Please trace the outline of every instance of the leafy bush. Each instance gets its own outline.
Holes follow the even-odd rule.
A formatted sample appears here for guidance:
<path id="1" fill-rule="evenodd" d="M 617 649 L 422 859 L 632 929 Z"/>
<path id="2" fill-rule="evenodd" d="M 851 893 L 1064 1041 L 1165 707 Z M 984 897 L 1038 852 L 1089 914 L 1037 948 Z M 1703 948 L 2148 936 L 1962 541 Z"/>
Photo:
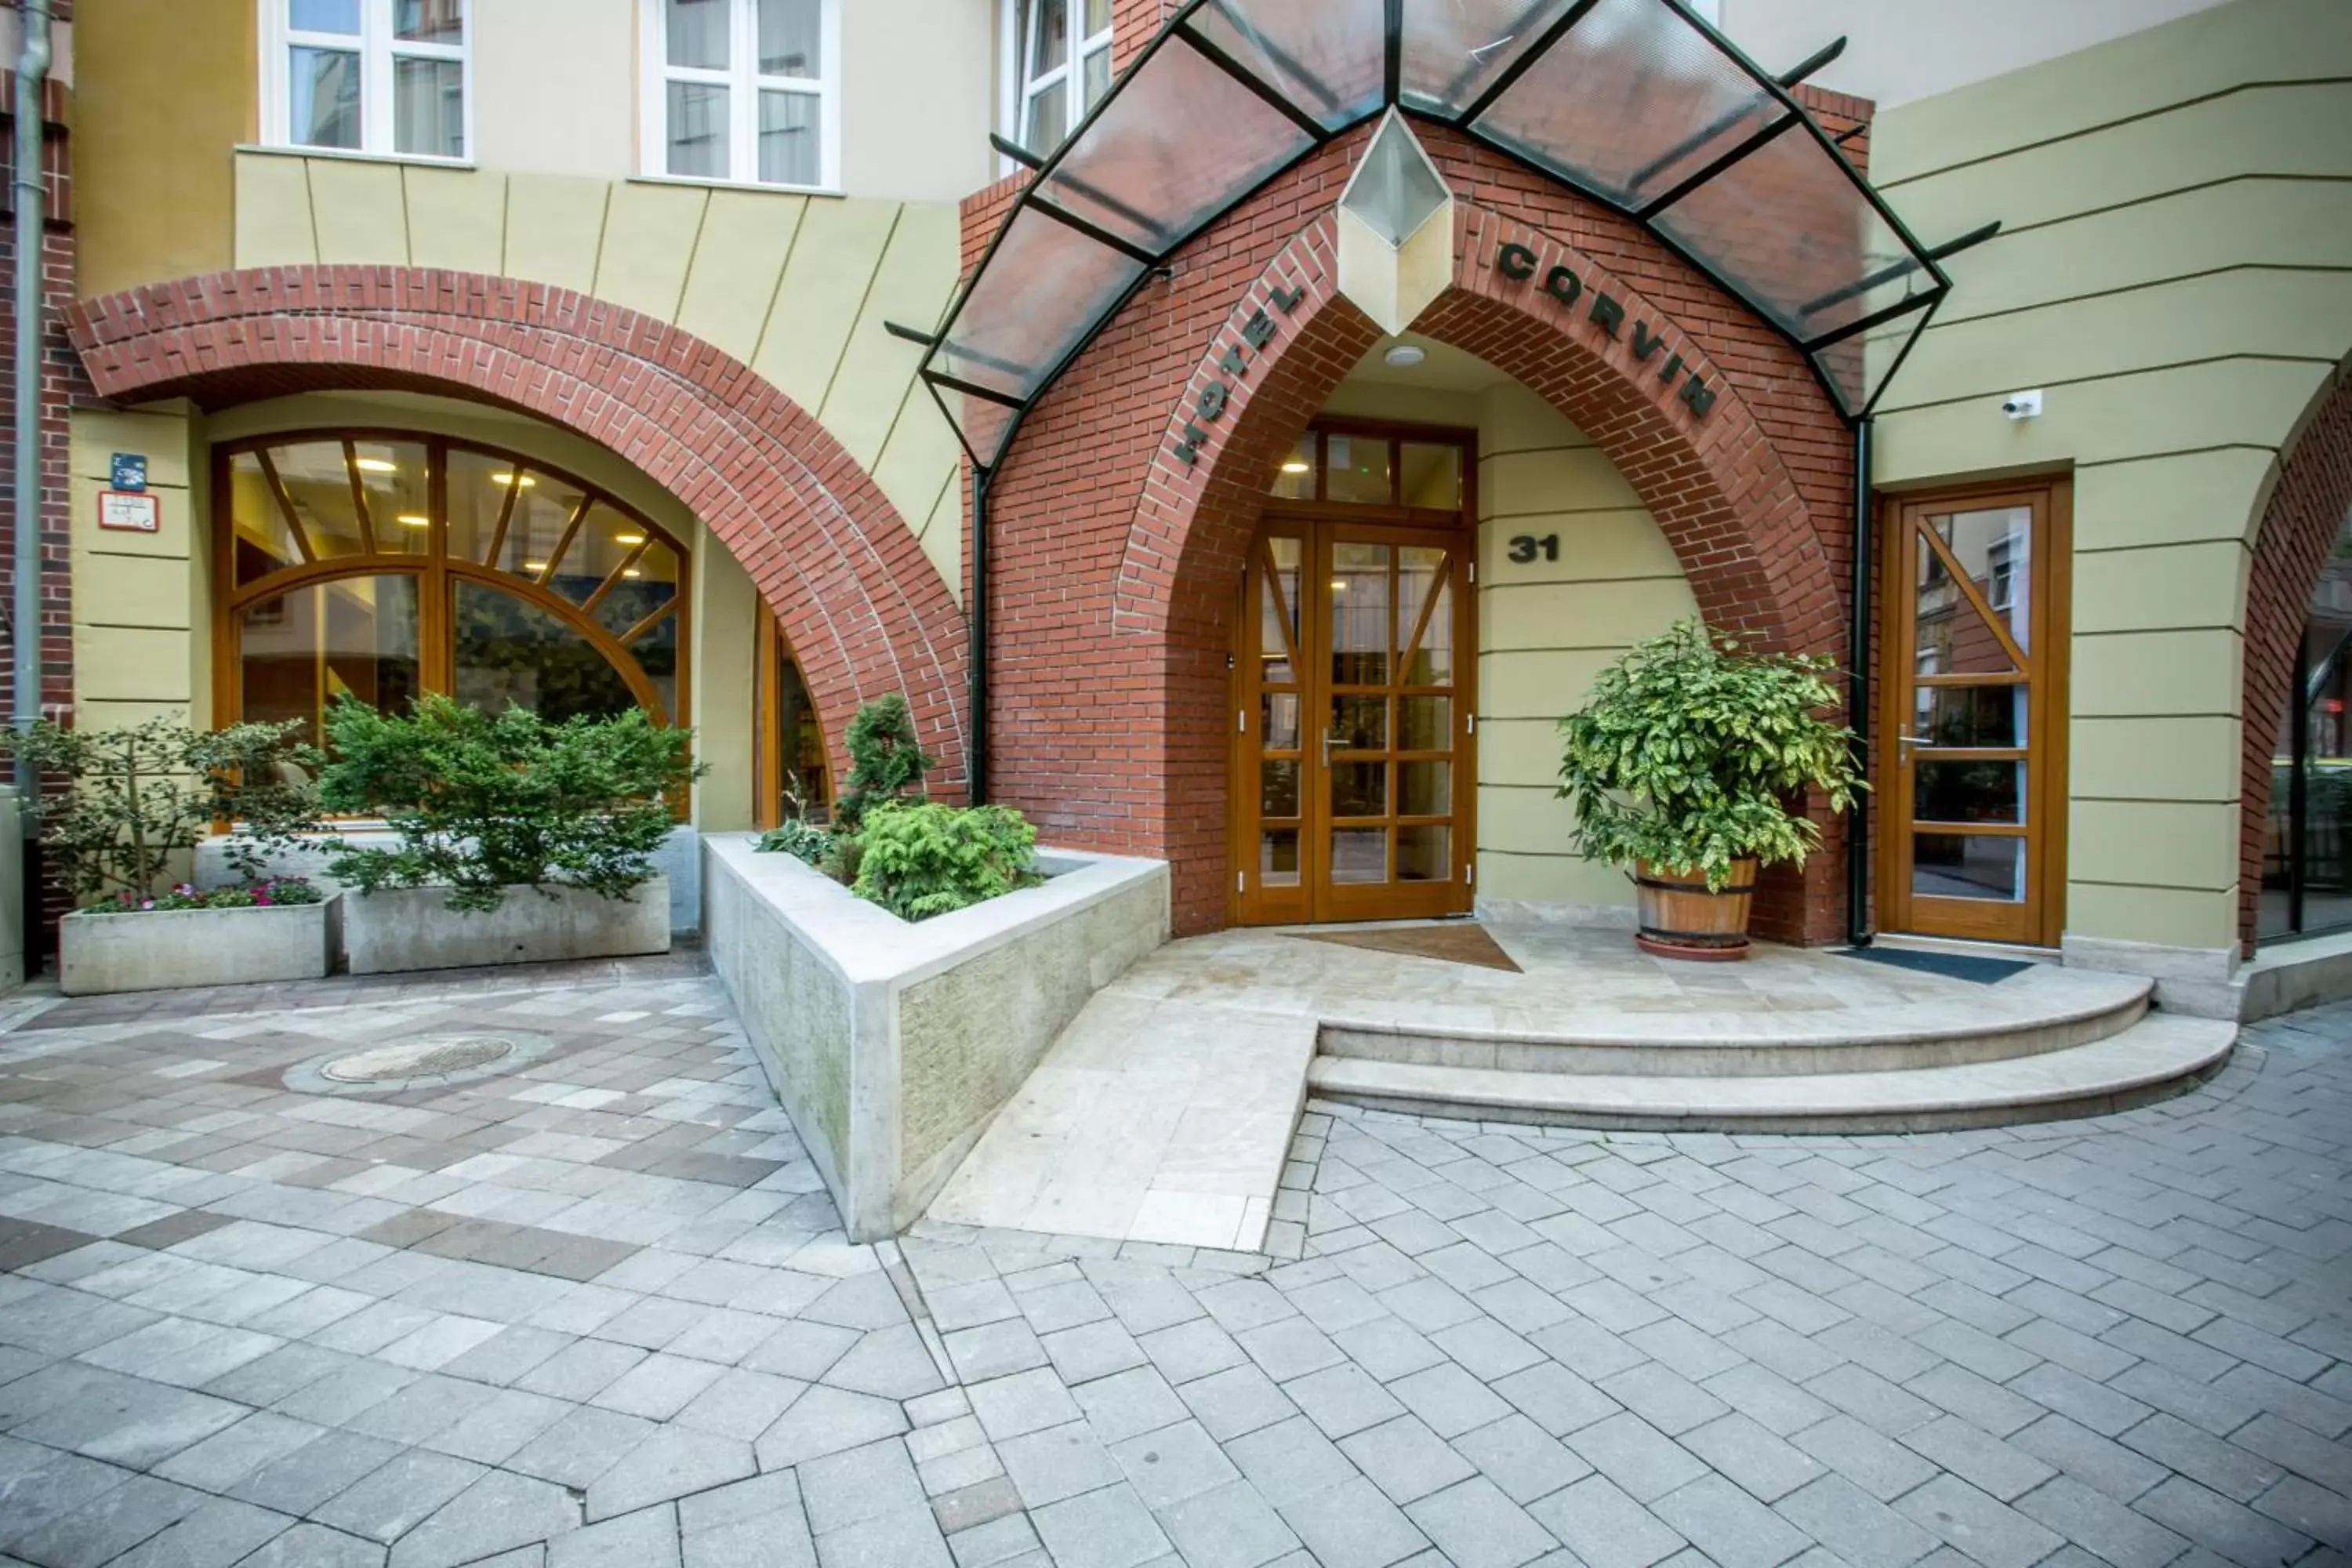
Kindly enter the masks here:
<path id="1" fill-rule="evenodd" d="M 862 705 L 847 729 L 846 741 L 852 762 L 846 790 L 837 805 L 840 821 L 852 831 L 859 827 L 868 812 L 912 794 L 920 796 L 925 773 L 938 762 L 920 749 L 905 697 L 894 693 Z"/>
<path id="2" fill-rule="evenodd" d="M 753 846 L 758 852 L 788 854 L 813 867 L 819 867 L 832 849 L 835 835 L 826 829 L 799 817 L 792 817 L 761 835 Z"/>
<path id="3" fill-rule="evenodd" d="M 862 854 L 853 891 L 911 922 L 966 908 L 1042 880 L 1033 869 L 1036 830 L 1017 812 L 999 805 L 964 808 L 927 803 L 886 805 L 868 815 L 858 837 Z"/>
<path id="4" fill-rule="evenodd" d="M 1631 648 L 1597 679 L 1587 706 L 1559 723 L 1566 742 L 1559 795 L 1574 803 L 1579 853 L 1622 869 L 1641 861 L 1683 874 L 1703 870 L 1710 889 L 1722 889 L 1738 858 L 1801 864 L 1820 841 L 1818 827 L 1783 804 L 1810 789 L 1822 790 L 1833 810 L 1845 811 L 1864 784 L 1853 764 L 1852 731 L 1819 716 L 1840 698 L 1825 678 L 1836 666 L 1822 657 L 1751 654 L 1734 637 L 1715 634 L 1691 619 Z"/>
<path id="5" fill-rule="evenodd" d="M 320 779 L 323 799 L 332 810 L 382 816 L 400 838 L 398 848 L 347 848 L 330 863 L 331 873 L 366 890 L 446 884 L 452 910 L 486 911 L 498 908 L 509 886 L 576 888 L 610 899 L 624 899 L 654 876 L 651 858 L 675 826 L 688 786 L 701 770 L 690 762 L 691 731 L 658 727 L 636 709 L 605 720 L 579 716 L 554 724 L 519 706 L 494 716 L 440 695 L 426 695 L 407 714 L 387 714 L 348 698 L 331 711 L 326 723 L 335 757 Z"/>
<path id="6" fill-rule="evenodd" d="M 229 865 L 248 880 L 261 874 L 266 858 L 316 827 L 320 798 L 312 780 L 321 760 L 316 749 L 293 739 L 299 724 L 247 723 L 205 732 L 165 718 L 122 729 L 72 731 L 46 719 L 21 734 L 0 733 L 0 748 L 24 756 L 43 773 L 65 775 L 65 790 L 43 793 L 39 805 L 48 874 L 73 899 L 144 901 L 166 886 L 175 863 L 220 822 L 234 824 L 225 843 Z"/>
<path id="7" fill-rule="evenodd" d="M 125 892 L 84 908 L 80 912 L 90 914 L 113 914 L 203 910 L 306 906 L 323 902 L 324 895 L 316 885 L 300 877 L 284 877 L 241 886 L 202 889 L 183 881 L 162 895 L 137 896 Z"/>

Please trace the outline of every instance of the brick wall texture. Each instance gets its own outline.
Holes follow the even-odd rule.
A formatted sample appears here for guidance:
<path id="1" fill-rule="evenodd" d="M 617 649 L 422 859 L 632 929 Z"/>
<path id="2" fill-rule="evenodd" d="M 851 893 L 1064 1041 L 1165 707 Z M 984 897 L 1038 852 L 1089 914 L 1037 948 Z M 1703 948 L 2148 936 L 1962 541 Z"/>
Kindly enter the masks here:
<path id="1" fill-rule="evenodd" d="M 2258 534 L 2248 583 L 2243 663 L 2240 927 L 2244 952 L 2252 955 L 2267 839 L 2274 751 L 2288 710 L 2311 594 L 2336 539 L 2352 515 L 2352 365 L 2347 365 L 2289 451 L 2270 498 Z"/>
<path id="2" fill-rule="evenodd" d="M 1172 858 L 1180 930 L 1212 930 L 1228 920 L 1227 772 L 1232 729 L 1227 667 L 1242 566 L 1272 467 L 1379 333 L 1336 289 L 1329 214 L 1370 128 L 1330 143 L 1206 230 L 1134 299 L 1034 410 L 996 478 L 992 506 L 992 796 L 1033 814 L 1050 840 Z M 1779 647 L 1843 655 L 1852 521 L 1853 437 L 1794 348 L 1637 226 L 1436 126 L 1415 126 L 1457 196 L 1455 279 L 1415 329 L 1483 357 L 1547 397 L 1608 452 L 1675 547 L 1707 619 Z M 1843 843 L 1827 820 L 1828 845 L 1803 871 L 1768 876 L 1755 929 L 1779 940 L 1828 941 L 1842 930 Z M 967 253 L 975 252 L 1011 201 L 1003 184 L 967 203 Z M 1700 419 L 1660 372 L 1672 355 L 1717 395 Z M 1506 240 L 1537 253 L 1534 280 L 1506 279 L 1494 265 Z M 1562 264 L 1585 285 L 1575 307 L 1560 306 L 1537 285 Z M 1626 328 L 1611 339 L 1587 315 L 1600 291 L 1625 305 Z M 1200 420 L 1198 396 L 1213 381 L 1232 383 L 1231 403 L 1214 423 Z M 1244 341 L 1244 325 L 1264 308 L 1277 328 L 1260 352 Z M 1664 347 L 1637 358 L 1633 321 L 1663 331 Z M 1177 455 L 1188 421 L 1208 432 L 1193 464 Z M 1251 360 L 1239 378 L 1217 365 L 1236 346 Z"/>
<path id="3" fill-rule="evenodd" d="M 868 476 L 809 413 L 726 353 L 667 323 L 571 291 L 500 277 L 383 267 L 327 266 L 248 270 L 178 280 L 81 303 L 71 311 L 72 334 L 99 393 L 123 401 L 184 395 L 212 406 L 326 387 L 393 388 L 471 397 L 522 410 L 601 442 L 666 487 L 701 519 L 745 567 L 782 626 L 827 731 L 831 756 L 845 757 L 845 729 L 859 702 L 895 691 L 908 695 L 924 748 L 943 760 L 933 784 L 950 798 L 962 793 L 968 645 L 964 617 L 910 530 Z"/>

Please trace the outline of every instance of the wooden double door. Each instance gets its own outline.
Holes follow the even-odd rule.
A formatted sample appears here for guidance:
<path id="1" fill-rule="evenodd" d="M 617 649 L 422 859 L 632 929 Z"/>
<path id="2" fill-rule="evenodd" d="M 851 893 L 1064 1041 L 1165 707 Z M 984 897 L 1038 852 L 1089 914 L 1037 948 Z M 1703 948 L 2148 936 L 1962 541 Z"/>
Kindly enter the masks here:
<path id="1" fill-rule="evenodd" d="M 1469 911 L 1473 900 L 1475 765 L 1475 605 L 1470 531 L 1283 514 L 1265 522 L 1248 564 L 1235 658 L 1233 795 L 1236 917 L 1243 923 L 1296 923 L 1438 917 Z"/>
<path id="2" fill-rule="evenodd" d="M 1884 510 L 1886 574 L 1883 585 L 1880 737 L 1878 762 L 1879 930 L 2037 946 L 2055 945 L 2063 929 L 2069 558 L 2067 485 L 2060 481 L 1890 502 Z"/>

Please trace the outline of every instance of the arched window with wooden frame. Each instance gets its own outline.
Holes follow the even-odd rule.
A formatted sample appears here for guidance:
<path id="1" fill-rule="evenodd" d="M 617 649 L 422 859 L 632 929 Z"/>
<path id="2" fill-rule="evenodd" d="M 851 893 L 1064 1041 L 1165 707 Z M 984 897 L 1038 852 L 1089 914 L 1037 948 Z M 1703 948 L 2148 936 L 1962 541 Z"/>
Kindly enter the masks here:
<path id="1" fill-rule="evenodd" d="M 299 720 L 315 742 L 328 707 L 345 695 L 392 710 L 435 691 L 494 711 L 517 703 L 551 721 L 643 709 L 659 724 L 688 723 L 689 546 L 603 489 L 522 455 L 467 441 L 391 430 L 331 430 L 278 434 L 218 447 L 215 452 L 215 711 L 221 721 Z"/>
<path id="2" fill-rule="evenodd" d="M 755 664 L 754 826 L 771 829 L 795 814 L 818 822 L 831 820 L 833 781 L 824 729 L 793 653 L 772 609 L 763 601 L 758 606 Z"/>

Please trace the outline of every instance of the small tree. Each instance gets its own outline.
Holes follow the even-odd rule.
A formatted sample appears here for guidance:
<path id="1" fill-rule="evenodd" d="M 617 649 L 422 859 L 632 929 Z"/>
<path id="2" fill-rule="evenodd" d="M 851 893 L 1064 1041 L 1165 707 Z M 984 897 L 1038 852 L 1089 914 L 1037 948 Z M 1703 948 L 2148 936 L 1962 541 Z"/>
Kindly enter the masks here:
<path id="1" fill-rule="evenodd" d="M 1018 812 L 999 805 L 959 809 L 937 803 L 897 803 L 877 808 L 857 837 L 863 850 L 853 891 L 911 922 L 968 907 L 1035 883 L 1033 867 L 1036 831 Z"/>
<path id="2" fill-rule="evenodd" d="M 347 698 L 329 713 L 327 724 L 335 756 L 321 778 L 324 799 L 335 810 L 382 815 L 401 839 L 398 848 L 349 848 L 331 862 L 330 872 L 364 890 L 446 884 L 452 910 L 495 910 L 509 886 L 578 888 L 609 899 L 625 898 L 653 877 L 651 858 L 677 823 L 677 808 L 700 769 L 690 761 L 691 731 L 657 727 L 638 709 L 605 720 L 577 717 L 554 724 L 519 706 L 494 716 L 437 694 L 422 697 L 409 714 L 387 714 Z"/>
<path id="3" fill-rule="evenodd" d="M 216 731 L 197 731 L 172 719 L 159 718 L 122 729 L 71 730 L 46 719 L 21 734 L 0 733 L 0 750 L 24 756 L 43 773 L 65 776 L 66 789 L 41 796 L 42 837 L 50 878 L 77 900 L 145 899 L 169 887 L 176 861 L 221 822 L 232 824 L 225 847 L 230 867 L 249 881 L 262 875 L 268 855 L 292 847 L 300 834 L 316 828 L 320 797 L 312 781 L 322 758 L 315 749 L 294 739 L 299 722 L 236 724 Z"/>
<path id="4" fill-rule="evenodd" d="M 1559 795 L 1574 802 L 1577 849 L 1583 857 L 1623 868 L 1641 862 L 1682 874 L 1703 870 L 1711 889 L 1724 888 L 1738 859 L 1801 863 L 1821 840 L 1816 825 L 1784 804 L 1810 789 L 1823 790 L 1832 809 L 1843 813 L 1864 784 L 1854 765 L 1852 731 L 1820 717 L 1839 697 L 1825 679 L 1837 666 L 1823 657 L 1752 654 L 1736 638 L 1687 620 L 1631 648 L 1598 677 L 1586 707 L 1559 723 L 1566 743 Z"/>
<path id="5" fill-rule="evenodd" d="M 912 794 L 921 796 L 924 775 L 938 761 L 921 750 L 905 697 L 892 693 L 862 705 L 849 724 L 846 740 L 852 761 L 846 791 L 837 804 L 836 816 L 843 827 L 855 832 L 869 810 Z"/>

